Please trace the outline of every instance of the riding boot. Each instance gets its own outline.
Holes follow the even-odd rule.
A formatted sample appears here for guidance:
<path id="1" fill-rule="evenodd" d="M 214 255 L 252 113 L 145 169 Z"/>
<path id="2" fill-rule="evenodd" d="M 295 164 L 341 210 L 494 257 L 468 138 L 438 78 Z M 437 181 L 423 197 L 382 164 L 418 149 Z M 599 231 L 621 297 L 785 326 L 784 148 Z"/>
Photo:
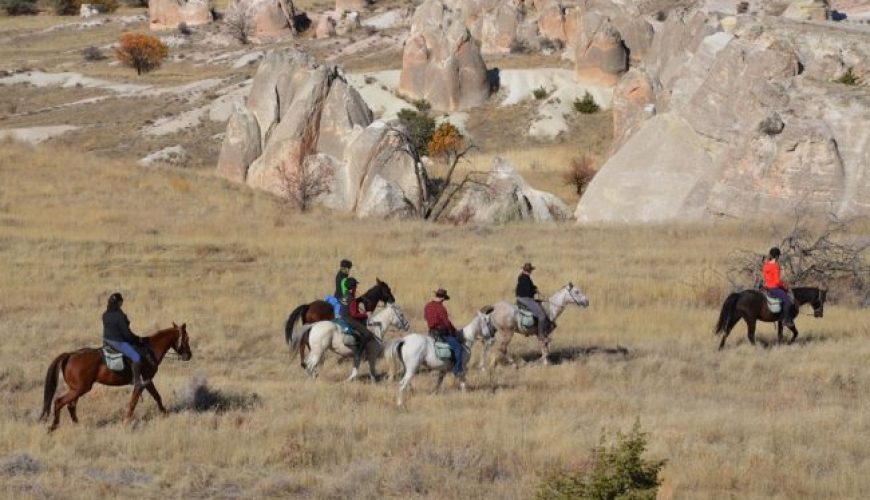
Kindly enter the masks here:
<path id="1" fill-rule="evenodd" d="M 138 363 L 131 363 L 132 379 L 133 384 L 135 388 L 140 389 L 145 387 L 148 383 L 148 381 L 144 380 L 142 373 L 142 362 Z"/>
<path id="2" fill-rule="evenodd" d="M 793 306 L 789 305 L 785 305 L 783 309 L 783 324 L 788 327 L 794 327 L 794 319 Z"/>

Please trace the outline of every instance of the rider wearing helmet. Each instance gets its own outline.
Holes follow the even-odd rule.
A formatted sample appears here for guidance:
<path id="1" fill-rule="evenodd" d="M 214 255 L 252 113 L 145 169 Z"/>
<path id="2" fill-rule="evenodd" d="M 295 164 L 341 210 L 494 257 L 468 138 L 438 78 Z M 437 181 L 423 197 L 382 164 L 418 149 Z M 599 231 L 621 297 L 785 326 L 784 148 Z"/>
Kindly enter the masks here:
<path id="1" fill-rule="evenodd" d="M 781 250 L 777 247 L 772 247 L 769 252 L 768 258 L 763 267 L 762 271 L 764 282 L 764 287 L 769 291 L 770 295 L 779 299 L 783 302 L 783 310 L 782 317 L 783 323 L 787 326 L 794 326 L 793 319 L 793 304 L 789 294 L 787 285 L 781 280 L 781 269 L 778 260 L 781 255 Z"/>
<path id="2" fill-rule="evenodd" d="M 424 308 L 424 316 L 430 331 L 430 335 L 441 340 L 449 345 L 454 359 L 453 372 L 456 377 L 461 376 L 464 370 L 463 363 L 463 347 L 458 337 L 456 329 L 450 320 L 447 310 L 443 303 L 451 298 L 445 289 L 440 288 L 435 291 L 432 299 L 428 302 Z"/>
<path id="3" fill-rule="evenodd" d="M 346 294 L 345 281 L 349 278 L 352 267 L 352 262 L 346 258 L 340 261 L 340 268 L 335 278 L 335 285 L 334 298 L 341 299 Z"/>
<path id="4" fill-rule="evenodd" d="M 113 293 L 108 299 L 106 311 L 101 315 L 104 327 L 103 342 L 121 353 L 130 360 L 134 387 L 142 388 L 148 385 L 149 381 L 142 378 L 142 356 L 136 347 L 142 345 L 142 339 L 130 330 L 130 321 L 121 308 L 124 299 L 120 293 Z"/>
<path id="5" fill-rule="evenodd" d="M 530 275 L 535 268 L 529 261 L 523 265 L 521 274 L 518 277 L 516 289 L 516 297 L 517 303 L 523 306 L 531 312 L 538 319 L 538 334 L 540 338 L 544 338 L 550 333 L 550 321 L 542 306 L 534 298 L 538 291 L 532 280 Z"/>

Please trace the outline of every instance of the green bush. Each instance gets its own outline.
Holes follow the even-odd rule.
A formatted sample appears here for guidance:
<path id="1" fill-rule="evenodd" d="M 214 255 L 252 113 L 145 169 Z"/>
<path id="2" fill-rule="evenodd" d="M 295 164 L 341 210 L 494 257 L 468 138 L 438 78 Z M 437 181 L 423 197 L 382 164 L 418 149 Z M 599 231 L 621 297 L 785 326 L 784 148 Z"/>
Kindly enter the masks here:
<path id="1" fill-rule="evenodd" d="M 80 11 L 81 4 L 81 0 L 53 0 L 53 4 L 56 15 L 66 15 L 68 16 L 79 15 Z"/>
<path id="2" fill-rule="evenodd" d="M 406 108 L 399 111 L 398 115 L 398 119 L 408 136 L 410 141 L 418 155 L 422 157 L 428 153 L 428 147 L 436 128 L 436 123 L 434 119 L 429 116 L 427 112 L 414 110 Z"/>
<path id="3" fill-rule="evenodd" d="M 849 67 L 845 73 L 835 81 L 846 85 L 855 86 L 860 84 L 860 80 L 853 72 L 853 68 Z"/>
<path id="4" fill-rule="evenodd" d="M 549 93 L 545 87 L 541 86 L 533 90 L 532 93 L 535 99 L 538 100 L 542 100 L 548 97 Z"/>
<path id="5" fill-rule="evenodd" d="M 661 482 L 658 476 L 666 461 L 649 461 L 642 458 L 647 446 L 647 434 L 640 431 L 640 422 L 636 422 L 629 434 L 616 433 L 615 443 L 608 444 L 608 434 L 602 434 L 599 445 L 593 448 L 591 462 L 588 466 L 576 470 L 555 472 L 544 477 L 534 497 L 539 500 L 587 499 L 596 500 L 655 500 L 658 488 Z"/>
<path id="6" fill-rule="evenodd" d="M 412 103 L 417 110 L 422 113 L 428 113 L 431 109 L 431 104 L 425 99 L 419 99 L 412 102 Z"/>
<path id="7" fill-rule="evenodd" d="M 575 99 L 573 105 L 575 110 L 583 114 L 593 114 L 599 111 L 600 108 L 590 93 L 586 91 L 584 96 L 581 100 L 580 98 Z"/>
<path id="8" fill-rule="evenodd" d="M 36 0 L 0 0 L 0 9 L 4 10 L 9 16 L 30 15 L 34 15 L 38 13 L 39 9 L 36 4 Z"/>

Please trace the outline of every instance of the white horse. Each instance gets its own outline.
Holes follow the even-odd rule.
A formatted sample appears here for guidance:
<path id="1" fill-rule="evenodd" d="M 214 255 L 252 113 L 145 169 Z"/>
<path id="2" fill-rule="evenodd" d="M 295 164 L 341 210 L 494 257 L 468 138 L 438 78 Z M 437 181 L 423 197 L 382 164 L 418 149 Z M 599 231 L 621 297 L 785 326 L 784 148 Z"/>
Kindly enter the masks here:
<path id="1" fill-rule="evenodd" d="M 522 328 L 517 322 L 518 306 L 504 301 L 483 309 L 489 313 L 492 323 L 499 334 L 499 356 L 493 359 L 493 366 L 502 358 L 508 359 L 513 366 L 517 367 L 516 361 L 507 356 L 508 346 L 515 332 L 526 336 L 537 335 L 537 325 L 527 329 Z M 555 321 L 567 306 L 572 304 L 582 307 L 589 307 L 589 300 L 573 283 L 569 283 L 540 305 L 554 326 Z M 541 360 L 544 365 L 550 364 L 548 358 L 551 332 L 547 337 L 538 339 L 541 347 Z M 481 369 L 485 369 L 486 357 L 490 344 L 486 343 L 480 365 Z"/>
<path id="2" fill-rule="evenodd" d="M 354 351 L 344 344 L 342 327 L 332 321 L 320 321 L 310 325 L 310 331 L 308 335 L 308 343 L 310 350 L 305 360 L 306 371 L 310 377 L 316 378 L 318 369 L 322 362 L 326 351 L 330 350 L 343 357 L 353 357 Z M 367 326 L 374 336 L 366 345 L 365 350 L 372 382 L 376 381 L 375 362 L 382 351 L 382 346 L 385 333 L 391 326 L 406 332 L 410 326 L 398 304 L 391 303 L 370 317 Z M 347 381 L 352 381 L 358 376 L 361 357 L 355 357 L 353 369 Z"/>
<path id="3" fill-rule="evenodd" d="M 398 405 L 403 407 L 403 392 L 421 367 L 438 370 L 438 376 L 435 392 L 439 390 L 446 375 L 453 367 L 453 362 L 449 360 L 442 360 L 437 356 L 435 348 L 435 341 L 431 336 L 413 333 L 398 339 L 394 339 L 388 342 L 385 348 L 385 355 L 389 363 L 389 379 L 392 380 L 398 369 L 400 362 L 404 369 L 404 375 L 400 381 L 398 393 Z M 463 365 L 467 368 L 471 353 L 471 349 L 476 339 L 480 337 L 486 342 L 492 338 L 494 330 L 487 315 L 479 311 L 473 320 L 463 328 L 456 332 L 463 346 Z M 463 392 L 466 388 L 465 373 L 459 377 L 460 388 Z"/>

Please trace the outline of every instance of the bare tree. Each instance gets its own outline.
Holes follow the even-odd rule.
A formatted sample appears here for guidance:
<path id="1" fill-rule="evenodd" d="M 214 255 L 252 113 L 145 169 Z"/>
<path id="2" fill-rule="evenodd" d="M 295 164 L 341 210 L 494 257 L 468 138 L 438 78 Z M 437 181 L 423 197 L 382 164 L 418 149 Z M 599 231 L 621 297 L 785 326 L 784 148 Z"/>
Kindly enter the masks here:
<path id="1" fill-rule="evenodd" d="M 283 195 L 303 212 L 307 211 L 318 197 L 331 192 L 335 171 L 331 165 L 324 165 L 309 161 L 304 161 L 298 167 L 286 162 L 278 169 L 279 185 Z"/>
<path id="2" fill-rule="evenodd" d="M 864 290 L 870 277 L 870 267 L 867 263 L 865 253 L 870 243 L 849 238 L 850 221 L 831 216 L 821 227 L 815 229 L 805 220 L 798 215 L 778 246 L 782 252 L 780 262 L 791 284 L 819 284 L 825 286 L 833 282 L 840 282 L 856 291 Z M 727 276 L 732 285 L 744 284 L 750 281 L 757 286 L 761 283 L 760 269 L 766 255 L 751 251 L 739 250 L 732 253 L 727 272 Z M 781 235 L 785 231 L 775 231 Z"/>
<path id="3" fill-rule="evenodd" d="M 232 37 L 242 44 L 247 46 L 251 42 L 250 38 L 254 30 L 254 25 L 252 13 L 241 6 L 236 6 L 226 17 L 224 21 L 225 31 Z"/>

